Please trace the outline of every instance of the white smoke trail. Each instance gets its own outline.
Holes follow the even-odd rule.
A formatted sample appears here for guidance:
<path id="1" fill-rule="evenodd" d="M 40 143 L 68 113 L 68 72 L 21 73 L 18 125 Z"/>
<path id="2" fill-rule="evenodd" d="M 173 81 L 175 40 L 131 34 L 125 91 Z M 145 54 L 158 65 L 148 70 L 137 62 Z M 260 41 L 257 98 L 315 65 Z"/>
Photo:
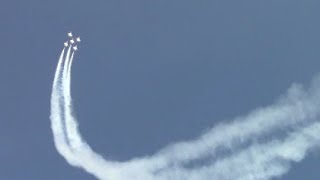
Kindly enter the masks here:
<path id="1" fill-rule="evenodd" d="M 170 170 L 164 171 L 161 175 L 163 179 L 190 179 L 194 180 L 203 179 L 231 179 L 229 180 L 238 179 L 269 179 L 283 174 L 288 171 L 290 162 L 298 162 L 302 160 L 308 151 L 316 146 L 319 142 L 320 123 L 314 123 L 289 134 L 288 137 L 283 140 L 273 140 L 267 143 L 261 144 L 255 144 L 235 154 L 203 167 L 193 169 L 176 167 Z"/>
<path id="2" fill-rule="evenodd" d="M 107 180 L 125 180 L 129 179 L 136 180 L 176 180 L 239 179 L 243 180 L 268 179 L 280 176 L 287 172 L 291 162 L 300 162 L 309 150 L 319 145 L 320 125 L 316 120 L 319 116 L 320 110 L 318 110 L 320 100 L 319 81 L 316 79 L 308 90 L 304 90 L 302 86 L 296 85 L 289 89 L 288 94 L 271 106 L 256 110 L 245 117 L 236 118 L 233 122 L 218 125 L 197 139 L 190 141 L 176 143 L 167 147 L 150 157 L 140 157 L 127 162 L 116 162 L 108 161 L 93 151 L 82 138 L 78 129 L 78 123 L 73 114 L 70 86 L 71 82 L 71 70 L 74 52 L 70 55 L 70 46 L 69 48 L 61 74 L 61 66 L 64 49 L 59 61 L 53 85 L 51 104 L 51 118 L 56 147 L 61 155 L 72 165 L 80 167 L 100 179 Z M 65 111 L 64 116 L 61 116 L 60 107 Z M 57 83 L 58 79 L 62 79 L 62 84 Z M 66 130 L 65 135 L 62 129 Z M 273 134 L 280 134 L 275 137 Z"/>
<path id="3" fill-rule="evenodd" d="M 237 118 L 232 122 L 228 124 L 223 124 L 216 126 L 196 140 L 187 142 L 177 143 L 164 149 L 159 153 L 160 157 L 159 158 L 171 156 L 170 158 L 166 158 L 161 162 L 166 162 L 166 164 L 174 164 L 186 162 L 199 158 L 199 156 L 203 156 L 214 155 L 217 149 L 222 147 L 231 149 L 235 146 L 256 137 L 270 133 L 277 130 L 285 131 L 286 128 L 296 126 L 299 124 L 307 123 L 319 115 L 320 111 L 318 109 L 320 100 L 318 92 L 305 92 L 300 85 L 294 85 L 289 90 L 288 95 L 280 100 L 274 105 L 254 111 L 245 117 Z M 314 91 L 317 87 L 313 86 L 309 91 Z"/>
<path id="4" fill-rule="evenodd" d="M 69 163 L 73 165 L 77 165 L 77 162 L 74 157 L 72 152 L 71 152 L 66 140 L 68 140 L 67 139 L 63 130 L 64 127 L 63 127 L 61 107 L 62 98 L 61 93 L 61 85 L 60 85 L 62 78 L 61 80 L 62 70 L 62 64 L 64 61 L 63 56 L 64 58 L 64 53 L 65 49 L 63 49 L 59 59 L 56 72 L 54 78 L 52 90 L 51 101 L 51 117 L 50 115 L 51 123 L 51 127 L 54 135 L 54 139 L 55 145 L 58 151 Z"/>
<path id="5" fill-rule="evenodd" d="M 65 120 L 67 136 L 71 147 L 75 149 L 81 145 L 81 137 L 77 130 L 78 129 L 78 125 L 76 120 L 74 120 L 74 118 L 71 105 L 71 97 L 70 93 L 71 85 L 71 69 L 74 55 L 74 51 L 71 56 L 70 58 L 70 53 L 67 54 L 66 61 L 64 65 L 63 76 L 63 93 L 65 101 L 64 105 L 65 115 Z"/>
<path id="6" fill-rule="evenodd" d="M 108 163 L 104 161 L 101 161 L 102 157 L 98 154 L 94 153 L 84 140 L 82 140 L 81 136 L 78 129 L 78 125 L 77 121 L 74 116 L 73 111 L 71 95 L 70 91 L 71 87 L 71 71 L 74 54 L 74 52 L 71 53 L 70 48 L 69 48 L 66 56 L 63 70 L 62 75 L 62 93 L 59 94 L 65 103 L 60 105 L 64 108 L 64 115 L 63 119 L 65 127 L 64 128 L 66 131 L 66 137 L 69 143 L 69 147 L 79 163 L 78 166 L 81 167 L 89 172 L 94 171 L 96 176 L 101 179 L 108 179 L 113 172 L 114 163 L 112 166 Z M 98 173 L 102 171 L 104 173 Z M 107 170 L 108 174 L 105 173 Z"/>

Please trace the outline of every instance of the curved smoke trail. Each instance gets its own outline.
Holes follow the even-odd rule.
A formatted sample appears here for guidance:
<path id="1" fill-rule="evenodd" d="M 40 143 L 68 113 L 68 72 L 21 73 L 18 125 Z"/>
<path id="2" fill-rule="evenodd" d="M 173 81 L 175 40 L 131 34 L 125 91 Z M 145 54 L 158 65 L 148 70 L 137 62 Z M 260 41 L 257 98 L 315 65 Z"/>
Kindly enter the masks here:
<path id="1" fill-rule="evenodd" d="M 237 118 L 227 124 L 221 124 L 214 127 L 209 131 L 196 139 L 177 143 L 166 147 L 150 157 L 138 157 L 126 162 L 109 161 L 93 151 L 90 147 L 82 138 L 78 128 L 78 123 L 73 113 L 70 87 L 71 83 L 71 72 L 74 53 L 70 45 L 65 57 L 65 48 L 61 53 L 54 79 L 51 100 L 51 121 L 55 144 L 58 151 L 71 165 L 82 168 L 99 179 L 108 180 L 191 180 L 199 180 L 220 179 L 233 180 L 237 179 L 244 180 L 266 180 L 283 175 L 289 170 L 291 162 L 300 162 L 310 150 L 319 146 L 320 124 L 317 120 L 320 114 L 319 106 L 320 98 L 320 80 L 316 77 L 308 89 L 296 84 L 291 87 L 285 95 L 272 105 L 252 111 L 249 115 Z"/>

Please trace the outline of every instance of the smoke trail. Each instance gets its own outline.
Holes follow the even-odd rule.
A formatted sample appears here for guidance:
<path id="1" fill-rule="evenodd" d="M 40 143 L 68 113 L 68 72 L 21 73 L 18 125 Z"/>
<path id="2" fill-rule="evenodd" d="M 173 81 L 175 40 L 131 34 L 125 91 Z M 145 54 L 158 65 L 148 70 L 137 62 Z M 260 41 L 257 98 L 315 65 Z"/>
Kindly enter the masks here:
<path id="1" fill-rule="evenodd" d="M 187 142 L 177 143 L 162 150 L 159 158 L 170 156 L 170 158 L 166 158 L 162 162 L 167 161 L 166 164 L 175 163 L 182 163 L 194 160 L 202 156 L 214 155 L 217 149 L 222 147 L 231 149 L 240 144 L 262 135 L 269 134 L 277 130 L 284 131 L 289 127 L 293 127 L 298 125 L 307 123 L 315 119 L 315 117 L 319 116 L 319 111 L 318 109 L 320 100 L 318 92 L 311 92 L 318 88 L 314 85 L 310 88 L 309 92 L 303 90 L 301 86 L 297 85 L 293 85 L 289 90 L 287 96 L 282 98 L 274 105 L 254 111 L 245 117 L 236 118 L 234 121 L 228 124 L 221 124 L 213 128 L 207 133 L 206 133 L 196 140 Z M 183 150 L 188 149 L 188 152 Z"/>
<path id="2" fill-rule="evenodd" d="M 51 117 L 50 115 L 51 123 L 51 127 L 54 135 L 54 139 L 55 145 L 58 151 L 68 162 L 69 163 L 73 165 L 77 165 L 77 162 L 74 157 L 66 141 L 67 139 L 63 130 L 63 127 L 61 107 L 62 98 L 61 93 L 61 88 L 60 84 L 62 79 L 61 77 L 62 73 L 62 64 L 64 61 L 63 56 L 64 58 L 64 53 L 65 49 L 63 49 L 59 59 L 56 72 L 54 78 L 51 97 Z"/>
<path id="3" fill-rule="evenodd" d="M 308 150 L 315 147 L 315 145 L 319 143 L 319 139 L 320 123 L 314 123 L 289 134 L 288 137 L 283 140 L 275 140 L 262 144 L 255 144 L 235 154 L 203 167 L 193 169 L 177 167 L 166 171 L 160 175 L 165 179 L 170 179 L 174 178 L 183 179 L 209 179 L 207 178 L 213 179 L 269 179 L 286 173 L 289 169 L 289 162 L 298 162 L 302 160 Z"/>
<path id="4" fill-rule="evenodd" d="M 82 138 L 78 129 L 78 123 L 73 114 L 70 86 L 71 82 L 71 73 L 74 51 L 70 58 L 70 46 L 64 60 L 63 71 L 61 72 L 64 50 L 60 57 L 54 81 L 51 102 L 51 116 L 52 128 L 55 140 L 55 144 L 60 154 L 72 165 L 82 168 L 100 179 L 107 180 L 125 180 L 129 179 L 136 180 L 176 180 L 237 179 L 245 180 L 266 179 L 281 176 L 289 170 L 291 162 L 300 162 L 309 150 L 319 145 L 320 125 L 317 121 L 320 113 L 318 109 L 320 100 L 319 79 L 315 79 L 310 88 L 305 90 L 302 86 L 296 84 L 291 87 L 286 95 L 279 99 L 274 105 L 256 110 L 246 116 L 237 118 L 230 123 L 217 125 L 197 139 L 173 144 L 161 150 L 153 156 L 136 158 L 126 162 L 118 162 L 108 161 L 93 151 L 90 147 Z M 64 115 L 60 112 L 62 107 Z M 61 84 L 57 83 L 61 78 Z"/>
<path id="5" fill-rule="evenodd" d="M 81 142 L 81 138 L 79 133 L 77 132 L 78 126 L 77 121 L 75 121 L 73 116 L 70 91 L 71 87 L 71 69 L 73 60 L 74 52 L 73 52 L 70 58 L 70 52 L 69 55 L 68 53 L 66 58 L 67 60 L 64 65 L 63 76 L 63 93 L 65 101 L 64 107 L 65 113 L 65 120 L 67 136 L 70 144 L 72 148 L 76 149 L 76 147 L 80 146 Z"/>
<path id="6" fill-rule="evenodd" d="M 74 52 L 71 53 L 71 46 L 70 46 L 66 55 L 62 73 L 61 74 L 62 82 L 60 86 L 62 90 L 59 94 L 60 98 L 65 100 L 59 106 L 64 108 L 64 116 L 59 118 L 62 118 L 65 126 L 61 128 L 66 130 L 65 138 L 69 141 L 68 147 L 72 153 L 73 156 L 77 158 L 77 162 L 78 162 L 77 166 L 81 167 L 89 172 L 94 171 L 96 176 L 101 179 L 109 179 L 110 175 L 115 170 L 112 170 L 115 165 L 114 162 L 112 166 L 108 163 L 104 161 L 101 161 L 102 157 L 91 150 L 91 149 L 81 137 L 78 129 L 78 125 L 77 121 L 74 116 L 73 113 L 72 101 L 70 91 L 71 87 L 71 71 L 74 54 Z M 105 173 L 107 170 L 108 174 Z"/>

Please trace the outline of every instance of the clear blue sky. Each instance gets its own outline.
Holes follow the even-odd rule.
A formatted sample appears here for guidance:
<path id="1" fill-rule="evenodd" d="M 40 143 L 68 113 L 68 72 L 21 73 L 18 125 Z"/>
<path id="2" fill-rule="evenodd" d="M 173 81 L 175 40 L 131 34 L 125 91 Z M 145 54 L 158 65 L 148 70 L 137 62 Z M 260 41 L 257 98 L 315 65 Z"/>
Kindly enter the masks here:
<path id="1" fill-rule="evenodd" d="M 0 80 L 2 84 L 0 90 L 0 179 L 7 180 L 51 180 L 64 179 L 91 180 L 95 178 L 80 170 L 69 166 L 56 151 L 53 142 L 49 118 L 51 85 L 59 54 L 70 30 L 81 36 L 82 40 L 74 63 L 72 89 L 76 112 L 79 119 L 81 133 L 95 150 L 108 158 L 121 161 L 153 153 L 172 142 L 194 138 L 217 123 L 226 122 L 237 116 L 246 114 L 255 108 L 271 104 L 288 89 L 293 82 L 307 84 L 320 69 L 320 10 L 320 1 L 278 0 L 216 0 L 212 1 L 176 0 L 149 1 L 143 0 L 105 0 L 87 1 L 79 0 L 55 1 L 33 0 L 26 1 L 17 0 L 0 2 Z M 290 172 L 280 180 L 319 180 L 320 157 L 318 153 L 312 153 L 301 163 L 295 164 Z"/>

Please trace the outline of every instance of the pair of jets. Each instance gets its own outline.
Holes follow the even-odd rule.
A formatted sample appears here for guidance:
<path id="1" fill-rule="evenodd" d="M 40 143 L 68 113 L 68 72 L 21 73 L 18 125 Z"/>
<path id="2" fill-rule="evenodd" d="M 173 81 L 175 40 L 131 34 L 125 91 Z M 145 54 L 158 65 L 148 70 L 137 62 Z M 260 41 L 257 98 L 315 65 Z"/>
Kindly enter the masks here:
<path id="1" fill-rule="evenodd" d="M 81 42 L 81 41 L 80 37 L 78 37 L 74 39 L 73 36 L 72 32 L 70 32 L 69 31 L 68 36 L 70 39 L 70 40 L 65 42 L 64 45 L 66 48 L 69 44 L 69 41 L 71 45 L 75 44 L 77 42 Z M 78 50 L 77 45 L 76 45 L 72 47 L 74 51 L 77 51 Z"/>

